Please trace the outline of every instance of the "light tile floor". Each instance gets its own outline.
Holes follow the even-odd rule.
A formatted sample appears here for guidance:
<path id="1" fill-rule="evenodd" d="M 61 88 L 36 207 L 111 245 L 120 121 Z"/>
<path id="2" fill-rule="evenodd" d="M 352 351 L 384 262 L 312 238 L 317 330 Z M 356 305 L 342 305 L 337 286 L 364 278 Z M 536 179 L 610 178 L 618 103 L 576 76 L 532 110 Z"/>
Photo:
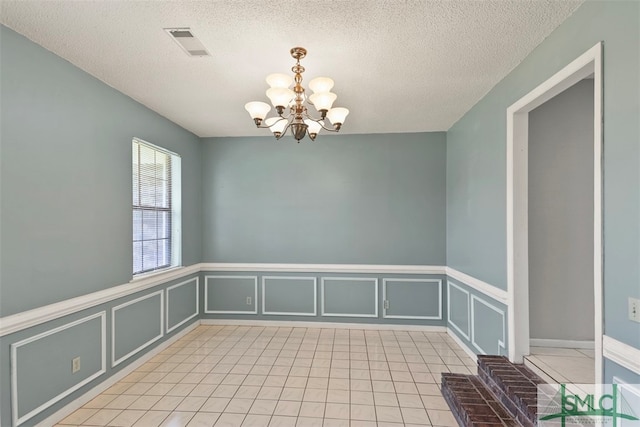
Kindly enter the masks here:
<path id="1" fill-rule="evenodd" d="M 594 350 L 584 349 L 561 348 L 545 347 L 535 347 L 531 346 L 530 355 L 526 357 L 526 365 L 549 383 L 560 383 L 577 385 L 576 388 L 585 392 L 593 392 L 595 379 L 595 355 Z"/>
<path id="2" fill-rule="evenodd" d="M 441 372 L 475 373 L 475 362 L 445 333 L 394 331 L 270 327 L 200 326 L 60 422 L 58 427 L 79 426 L 193 427 L 216 426 L 310 426 L 390 427 L 395 426 L 457 426 L 439 390 Z"/>

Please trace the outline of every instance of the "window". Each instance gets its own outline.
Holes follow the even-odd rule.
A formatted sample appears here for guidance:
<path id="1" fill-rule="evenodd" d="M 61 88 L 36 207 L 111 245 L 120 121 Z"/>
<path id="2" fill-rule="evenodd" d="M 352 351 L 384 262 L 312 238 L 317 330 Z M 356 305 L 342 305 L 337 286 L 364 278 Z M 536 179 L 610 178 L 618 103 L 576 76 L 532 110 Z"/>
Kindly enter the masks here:
<path id="1" fill-rule="evenodd" d="M 133 275 L 151 272 L 180 265 L 180 156 L 143 141 L 134 138 L 132 144 L 132 177 L 133 233 Z"/>

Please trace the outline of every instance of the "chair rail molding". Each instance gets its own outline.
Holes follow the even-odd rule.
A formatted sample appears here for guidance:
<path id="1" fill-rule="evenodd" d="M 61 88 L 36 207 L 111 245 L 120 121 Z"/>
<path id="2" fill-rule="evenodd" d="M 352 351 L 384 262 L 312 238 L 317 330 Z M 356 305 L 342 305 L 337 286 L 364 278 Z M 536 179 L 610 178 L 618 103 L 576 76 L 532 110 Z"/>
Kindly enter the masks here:
<path id="1" fill-rule="evenodd" d="M 376 274 L 446 274 L 447 266 L 417 265 L 388 265 L 366 264 L 300 264 L 278 263 L 201 263 L 201 271 L 244 272 L 276 272 L 280 273 L 293 272 L 324 273 L 353 273 Z"/>
<path id="2" fill-rule="evenodd" d="M 461 282 L 470 287 L 503 304 L 508 305 L 509 299 L 509 295 L 507 291 L 499 288 L 465 273 L 459 271 L 450 267 L 446 267 L 446 274 L 450 277 Z"/>
<path id="3" fill-rule="evenodd" d="M 0 337 L 4 336 L 78 312 L 82 310 L 110 302 L 122 297 L 152 288 L 183 277 L 202 272 L 244 272 L 285 273 L 373 274 L 384 275 L 445 275 L 457 280 L 499 302 L 507 304 L 507 292 L 471 276 L 449 267 L 440 265 L 393 265 L 371 264 L 309 264 L 277 263 L 201 263 L 183 267 L 174 268 L 167 271 L 137 278 L 125 284 L 58 302 L 0 318 Z"/>
<path id="4" fill-rule="evenodd" d="M 640 349 L 634 347 L 617 340 L 609 336 L 605 335 L 603 337 L 603 354 L 604 358 L 608 359 L 629 370 L 640 376 Z"/>
<path id="5" fill-rule="evenodd" d="M 12 315 L 0 318 L 0 337 L 34 326 L 71 314 L 133 294 L 200 271 L 200 263 L 189 266 L 172 269 L 166 272 L 155 274 L 149 277 L 137 279 L 130 282 L 107 289 L 58 302 Z"/>

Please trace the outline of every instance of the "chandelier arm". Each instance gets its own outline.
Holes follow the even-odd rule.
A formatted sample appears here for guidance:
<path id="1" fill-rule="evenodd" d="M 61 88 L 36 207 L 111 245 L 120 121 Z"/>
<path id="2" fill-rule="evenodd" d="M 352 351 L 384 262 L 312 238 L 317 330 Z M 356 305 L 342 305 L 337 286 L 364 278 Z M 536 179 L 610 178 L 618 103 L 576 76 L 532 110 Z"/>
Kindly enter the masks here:
<path id="1" fill-rule="evenodd" d="M 330 132 L 339 132 L 339 130 L 334 128 L 330 128 L 326 127 L 323 121 L 323 119 L 316 119 L 309 115 L 310 114 L 305 114 L 305 116 L 306 118 L 315 122 L 319 124 L 322 128 L 323 129 Z"/>
<path id="2" fill-rule="evenodd" d="M 303 114 L 305 118 L 319 123 L 319 122 L 324 119 L 317 119 L 312 116 L 308 113 L 308 110 L 305 110 L 305 112 Z"/>
<path id="3" fill-rule="evenodd" d="M 288 122 L 285 127 L 282 131 L 280 135 L 276 137 L 277 140 L 281 139 L 286 133 L 290 127 L 292 121 L 288 121 Z"/>
<path id="4" fill-rule="evenodd" d="M 322 128 L 327 131 L 332 132 L 337 132 L 340 130 L 333 128 L 329 128 L 324 125 L 325 124 L 320 123 Z"/>
<path id="5" fill-rule="evenodd" d="M 280 120 L 275 121 L 271 126 L 264 125 L 262 124 L 266 123 L 266 118 L 262 120 L 261 125 L 258 125 L 257 128 L 264 128 L 268 129 L 276 123 L 277 123 L 282 120 L 289 120 L 289 119 L 291 116 L 291 114 L 286 115 L 288 116 L 275 116 Z"/>

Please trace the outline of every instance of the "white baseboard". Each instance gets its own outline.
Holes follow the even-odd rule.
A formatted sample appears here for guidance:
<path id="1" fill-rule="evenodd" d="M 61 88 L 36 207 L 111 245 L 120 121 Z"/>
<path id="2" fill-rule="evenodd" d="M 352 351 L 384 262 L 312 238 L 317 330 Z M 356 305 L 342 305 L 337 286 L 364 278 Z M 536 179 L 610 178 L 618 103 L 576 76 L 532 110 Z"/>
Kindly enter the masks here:
<path id="1" fill-rule="evenodd" d="M 291 327 L 314 328 L 327 329 L 325 328 L 338 329 L 375 330 L 390 330 L 411 331 L 434 332 L 446 332 L 447 328 L 443 326 L 408 325 L 400 324 L 347 323 L 329 322 L 297 321 L 256 320 L 232 319 L 202 319 L 200 324 L 205 325 L 246 326 L 279 327 Z"/>
<path id="2" fill-rule="evenodd" d="M 73 401 L 38 423 L 35 427 L 49 427 L 56 424 L 65 418 L 128 375 L 165 349 L 190 332 L 200 325 L 200 321 L 196 321 L 171 337 L 136 360 L 125 367 L 117 373 L 107 378 L 102 382 Z"/>
<path id="3" fill-rule="evenodd" d="M 464 343 L 456 334 L 452 329 L 448 328 L 447 333 L 472 359 L 476 360 L 477 356 L 475 352 Z"/>
<path id="4" fill-rule="evenodd" d="M 594 349 L 595 347 L 594 341 L 567 340 L 555 339 L 536 339 L 530 338 L 530 346 L 539 347 L 563 348 L 584 349 Z"/>

